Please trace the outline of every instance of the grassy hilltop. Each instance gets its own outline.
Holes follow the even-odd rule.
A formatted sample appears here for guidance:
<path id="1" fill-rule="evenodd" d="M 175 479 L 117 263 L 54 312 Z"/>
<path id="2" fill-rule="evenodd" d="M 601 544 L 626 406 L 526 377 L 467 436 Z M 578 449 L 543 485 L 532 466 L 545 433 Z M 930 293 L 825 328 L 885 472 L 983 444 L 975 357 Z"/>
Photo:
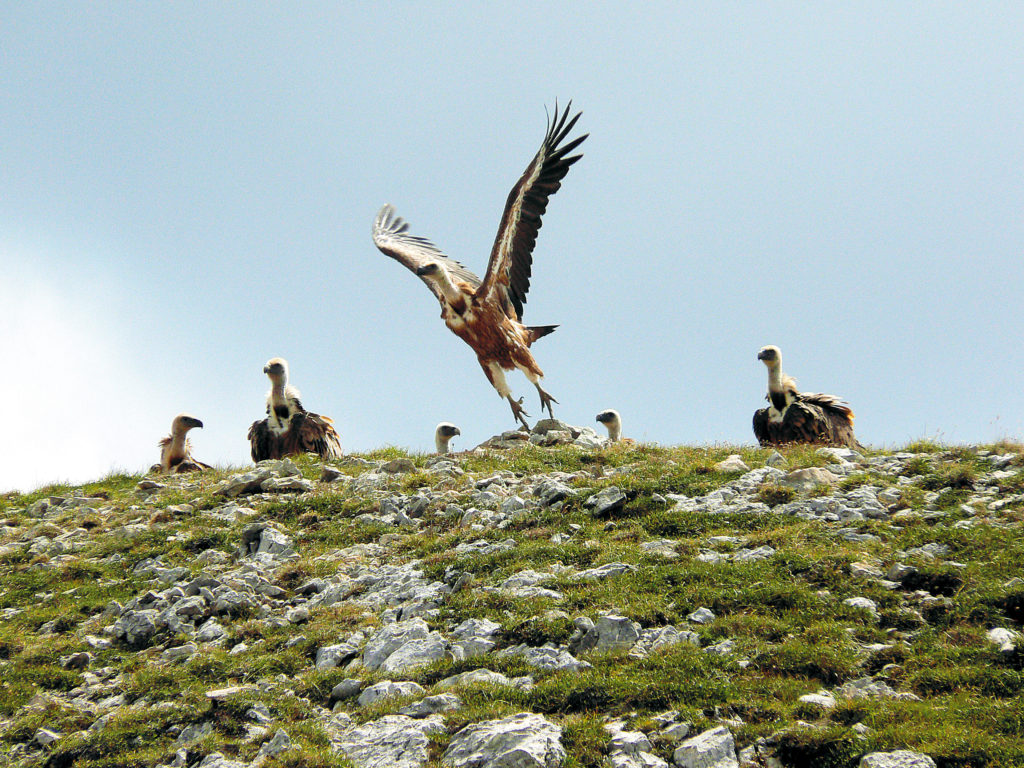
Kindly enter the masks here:
<path id="1" fill-rule="evenodd" d="M 1002 648 L 986 635 L 995 627 L 1019 632 L 1024 621 L 1024 445 L 949 448 L 921 442 L 899 451 L 868 451 L 846 463 L 811 447 L 787 447 L 764 479 L 715 467 L 734 453 L 753 471 L 765 467 L 773 450 L 727 447 L 614 446 L 595 450 L 534 446 L 443 460 L 389 449 L 324 465 L 313 457 L 300 457 L 278 491 L 225 495 L 245 467 L 182 476 L 115 475 L 80 487 L 56 486 L 0 498 L 0 763 L 22 766 L 152 766 L 182 760 L 190 767 L 212 751 L 247 764 L 279 729 L 286 732 L 290 747 L 261 759 L 266 768 L 350 765 L 333 740 L 330 719 L 345 711 L 357 726 L 397 712 L 424 694 L 385 698 L 364 706 L 337 691 L 340 682 L 415 681 L 431 695 L 444 678 L 483 667 L 534 685 L 477 684 L 455 688 L 463 706 L 443 713 L 444 729 L 429 735 L 429 765 L 437 765 L 452 736 L 466 724 L 526 711 L 542 714 L 562 727 L 567 766 L 600 766 L 607 757 L 609 720 L 648 734 L 653 753 L 670 762 L 676 745 L 665 724 L 686 722 L 690 736 L 724 723 L 741 749 L 760 744 L 785 766 L 854 766 L 866 752 L 907 748 L 930 755 L 939 766 L 1024 766 L 1024 640 Z M 418 615 L 454 645 L 453 629 L 471 617 L 497 622 L 493 650 L 464 659 L 454 654 L 394 673 L 359 665 L 360 648 L 334 666 L 316 664 L 323 648 L 371 637 L 390 621 Z M 644 654 L 580 646 L 588 622 L 608 614 L 629 618 L 643 630 L 672 626 L 696 636 Z M 592 666 L 547 671 L 514 650 L 551 643 Z M 126 634 L 110 629 L 148 607 L 179 614 Z M 251 557 L 262 521 L 281 533 L 279 552 Z M 793 469 L 828 469 L 797 484 Z M 714 615 L 702 623 L 687 617 L 703 607 Z M 824 703 L 799 698 L 825 690 Z M 393 590 L 402 578 L 409 595 Z"/>

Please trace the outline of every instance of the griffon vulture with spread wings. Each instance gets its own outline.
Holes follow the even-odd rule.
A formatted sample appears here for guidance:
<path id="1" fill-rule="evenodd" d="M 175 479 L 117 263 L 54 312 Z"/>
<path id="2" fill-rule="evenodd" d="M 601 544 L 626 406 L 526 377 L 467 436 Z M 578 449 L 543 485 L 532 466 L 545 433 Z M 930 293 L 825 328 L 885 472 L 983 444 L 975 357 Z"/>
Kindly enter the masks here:
<path id="1" fill-rule="evenodd" d="M 553 416 L 552 403 L 558 403 L 539 383 L 544 374 L 530 351 L 531 343 L 556 329 L 555 325 L 529 327 L 522 324 L 523 307 L 530 284 L 533 251 L 549 198 L 558 190 L 570 166 L 581 158 L 583 154 L 569 155 L 588 135 L 584 135 L 563 144 L 582 113 L 569 117 L 571 102 L 560 115 L 557 106 L 540 149 L 510 192 L 492 249 L 486 273 L 482 280 L 461 264 L 445 255 L 428 240 L 408 234 L 408 225 L 386 204 L 377 215 L 373 230 L 374 243 L 382 252 L 398 261 L 422 279 L 439 300 L 442 309 L 441 316 L 448 328 L 473 348 L 489 382 L 509 402 L 515 419 L 528 428 L 521 398 L 513 399 L 504 372 L 519 368 L 538 389 L 541 405 Z"/>

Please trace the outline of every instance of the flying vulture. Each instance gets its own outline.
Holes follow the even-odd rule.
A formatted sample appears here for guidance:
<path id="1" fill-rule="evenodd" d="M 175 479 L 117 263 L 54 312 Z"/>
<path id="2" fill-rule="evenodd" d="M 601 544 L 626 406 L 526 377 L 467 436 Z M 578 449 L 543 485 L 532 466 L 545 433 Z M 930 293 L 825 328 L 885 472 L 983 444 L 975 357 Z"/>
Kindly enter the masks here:
<path id="1" fill-rule="evenodd" d="M 248 432 L 253 462 L 309 452 L 316 453 L 323 459 L 340 458 L 342 454 L 340 439 L 330 418 L 306 410 L 300 402 L 298 390 L 288 384 L 288 364 L 283 358 L 272 358 L 263 369 L 273 384 L 267 399 L 267 418 L 253 423 Z"/>
<path id="2" fill-rule="evenodd" d="M 441 316 L 448 328 L 473 348 L 489 382 L 510 404 L 514 417 L 528 429 L 521 398 L 513 399 L 504 372 L 519 368 L 538 389 L 541 405 L 553 417 L 552 404 L 558 402 L 539 385 L 544 374 L 529 350 L 534 341 L 552 332 L 557 325 L 527 327 L 521 323 L 531 276 L 532 254 L 549 198 L 560 188 L 562 179 L 583 154 L 569 155 L 588 135 L 563 143 L 582 113 L 569 118 L 570 103 L 560 115 L 557 106 L 539 150 L 509 194 L 483 279 L 446 255 L 426 239 L 408 234 L 408 226 L 388 204 L 380 210 L 373 227 L 374 244 L 385 254 L 400 262 L 424 281 L 441 303 Z"/>
<path id="3" fill-rule="evenodd" d="M 449 443 L 454 436 L 462 434 L 460 429 L 452 423 L 446 422 L 442 422 L 437 425 L 435 432 L 435 445 L 437 454 L 446 454 L 450 452 Z"/>
<path id="4" fill-rule="evenodd" d="M 794 443 L 815 443 L 846 446 L 853 448 L 860 447 L 854 436 L 854 415 L 848 404 L 835 395 L 798 392 L 795 379 L 781 372 L 781 355 L 778 346 L 766 346 L 759 351 L 758 357 L 768 369 L 768 407 L 757 410 L 753 418 L 753 430 L 761 446 Z"/>
<path id="5" fill-rule="evenodd" d="M 160 440 L 158 444 L 161 448 L 160 463 L 153 466 L 151 472 L 179 473 L 209 469 L 210 465 L 198 461 L 191 456 L 191 444 L 186 435 L 190 429 L 203 427 L 202 421 L 187 414 L 183 413 L 176 416 L 172 422 L 170 435 Z"/>

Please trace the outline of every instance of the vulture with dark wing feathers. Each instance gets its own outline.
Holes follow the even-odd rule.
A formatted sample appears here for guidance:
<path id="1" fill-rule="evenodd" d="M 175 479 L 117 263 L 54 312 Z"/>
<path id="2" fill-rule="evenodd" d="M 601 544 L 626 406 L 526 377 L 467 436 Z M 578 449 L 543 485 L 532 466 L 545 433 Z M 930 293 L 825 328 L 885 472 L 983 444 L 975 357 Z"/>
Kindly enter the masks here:
<path id="1" fill-rule="evenodd" d="M 283 358 L 273 358 L 265 365 L 264 372 L 272 381 L 272 388 L 267 397 L 267 418 L 253 423 L 248 431 L 252 460 L 256 462 L 267 459 L 278 459 L 291 455 L 309 452 L 318 454 L 323 459 L 342 457 L 340 439 L 330 418 L 308 411 L 301 404 L 298 390 L 288 384 L 288 364 Z"/>
<path id="2" fill-rule="evenodd" d="M 848 404 L 838 397 L 827 394 L 798 392 L 795 379 L 781 372 L 781 355 L 778 346 L 766 346 L 759 351 L 758 357 L 768 369 L 768 407 L 757 410 L 753 418 L 753 428 L 756 438 L 762 446 L 796 443 L 813 443 L 860 448 L 854 434 L 854 415 Z"/>
<path id="3" fill-rule="evenodd" d="M 526 327 L 521 321 L 531 278 L 532 254 L 549 198 L 557 191 L 569 169 L 582 155 L 568 155 L 585 139 L 586 134 L 563 144 L 581 115 L 569 116 L 570 103 L 560 115 L 557 106 L 540 149 L 509 194 L 483 279 L 445 255 L 428 240 L 408 234 L 408 225 L 386 204 L 379 213 L 373 227 L 374 244 L 384 253 L 400 262 L 424 281 L 441 303 L 441 316 L 449 328 L 473 348 L 488 380 L 501 397 L 508 400 L 515 418 L 528 428 L 521 398 L 514 400 L 504 372 L 519 368 L 538 389 L 541 404 L 553 417 L 552 404 L 558 402 L 539 385 L 544 374 L 530 351 L 531 343 L 556 329 L 554 325 Z"/>

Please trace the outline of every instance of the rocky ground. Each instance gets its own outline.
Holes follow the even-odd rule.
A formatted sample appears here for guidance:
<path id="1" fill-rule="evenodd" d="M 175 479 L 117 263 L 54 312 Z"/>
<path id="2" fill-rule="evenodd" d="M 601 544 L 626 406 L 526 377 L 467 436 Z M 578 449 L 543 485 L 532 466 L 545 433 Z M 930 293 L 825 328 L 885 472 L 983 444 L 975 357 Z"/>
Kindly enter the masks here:
<path id="1" fill-rule="evenodd" d="M 1024 457 L 1018 444 L 954 449 L 923 443 L 898 451 L 796 448 L 781 450 L 608 445 L 592 432 L 547 420 L 531 435 L 506 433 L 473 453 L 411 457 L 393 449 L 323 464 L 310 457 L 187 476 L 113 476 L 83 487 L 56 487 L 0 499 L 0 763 L 16 766 L 373 766 L 701 766 L 1007 766 L 1024 764 L 1022 677 Z"/>

